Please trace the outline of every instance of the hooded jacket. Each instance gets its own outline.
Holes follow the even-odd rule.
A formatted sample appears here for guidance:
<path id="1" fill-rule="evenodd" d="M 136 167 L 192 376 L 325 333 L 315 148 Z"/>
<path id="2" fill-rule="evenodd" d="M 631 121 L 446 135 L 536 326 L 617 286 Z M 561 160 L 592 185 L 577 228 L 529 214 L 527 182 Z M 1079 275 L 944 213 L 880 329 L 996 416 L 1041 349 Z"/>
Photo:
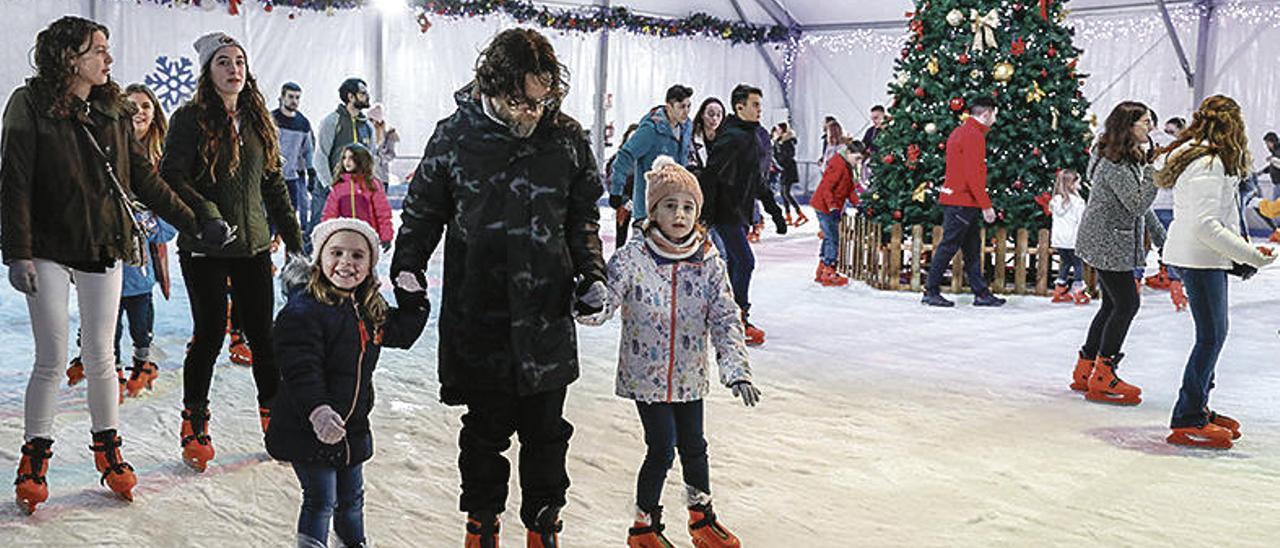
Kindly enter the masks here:
<path id="1" fill-rule="evenodd" d="M 350 217 L 364 220 L 378 232 L 380 241 L 384 243 L 391 242 L 394 237 L 391 208 L 381 182 L 375 178 L 372 182 L 373 191 L 368 190 L 349 173 L 344 173 L 330 191 L 322 212 L 322 221 L 337 217 Z"/>
<path id="2" fill-rule="evenodd" d="M 718 130 L 715 140 L 711 143 L 707 166 L 699 175 L 699 181 L 704 197 L 702 219 L 709 225 L 745 226 L 751 224 L 753 202 L 758 199 L 773 218 L 781 217 L 782 213 L 771 192 L 765 183 L 760 163 L 762 154 L 757 132 L 760 127 L 759 122 L 747 122 L 732 114 L 726 118 Z"/>
<path id="3" fill-rule="evenodd" d="M 610 193 L 614 195 L 622 195 L 629 179 L 635 174 L 632 196 L 633 218 L 642 219 L 647 217 L 646 194 L 647 185 L 643 175 L 650 170 L 653 162 L 660 154 L 676 158 L 688 158 L 692 139 L 691 123 L 688 119 L 672 127 L 667 117 L 665 107 L 659 106 L 650 110 L 641 120 L 637 129 L 620 148 L 613 159 Z"/>

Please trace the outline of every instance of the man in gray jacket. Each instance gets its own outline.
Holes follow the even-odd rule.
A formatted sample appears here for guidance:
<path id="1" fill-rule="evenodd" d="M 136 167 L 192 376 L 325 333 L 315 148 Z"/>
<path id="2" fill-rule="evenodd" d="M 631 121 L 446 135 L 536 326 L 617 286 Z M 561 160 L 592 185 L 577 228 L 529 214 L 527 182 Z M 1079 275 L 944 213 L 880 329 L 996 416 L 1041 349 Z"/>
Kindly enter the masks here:
<path id="1" fill-rule="evenodd" d="M 310 192 L 316 183 L 317 174 L 313 164 L 313 155 L 315 140 L 309 120 L 298 110 L 302 91 L 300 86 L 293 82 L 287 82 L 282 86 L 278 109 L 272 111 L 274 121 L 279 130 L 280 151 L 284 159 L 283 172 L 292 202 L 304 234 L 309 233 L 312 226 L 310 219 Z M 317 204 L 322 208 L 323 204 Z"/>
<path id="2" fill-rule="evenodd" d="M 370 105 L 370 97 L 366 83 L 362 79 L 353 77 L 345 80 L 339 87 L 340 105 L 320 122 L 317 144 L 317 154 L 326 161 L 317 171 L 318 182 L 313 185 L 311 193 L 312 209 L 310 227 L 319 223 L 334 177 L 334 171 L 340 164 L 343 147 L 354 142 L 374 151 L 374 129 L 364 112 Z M 308 251 L 311 243 L 307 242 Z"/>

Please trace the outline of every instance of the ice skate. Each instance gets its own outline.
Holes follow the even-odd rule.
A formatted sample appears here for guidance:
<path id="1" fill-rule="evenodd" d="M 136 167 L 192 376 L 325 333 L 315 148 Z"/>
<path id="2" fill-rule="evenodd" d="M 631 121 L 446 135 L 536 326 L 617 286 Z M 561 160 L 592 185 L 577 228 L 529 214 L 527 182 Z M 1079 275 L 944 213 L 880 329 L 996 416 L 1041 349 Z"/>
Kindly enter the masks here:
<path id="1" fill-rule="evenodd" d="M 80 356 L 75 356 L 70 362 L 66 374 L 68 378 L 67 385 L 70 386 L 75 386 L 85 378 L 83 365 Z"/>
<path id="2" fill-rule="evenodd" d="M 1149 287 L 1159 290 L 1168 289 L 1171 282 L 1167 272 L 1167 267 L 1162 264 L 1156 274 L 1148 277 L 1145 280 L 1145 284 Z"/>
<path id="3" fill-rule="evenodd" d="M 1075 290 L 1071 295 L 1076 305 L 1088 305 L 1091 301 L 1091 297 L 1085 292 L 1083 288 Z"/>
<path id="4" fill-rule="evenodd" d="M 1180 280 L 1170 282 L 1169 287 L 1171 300 L 1175 308 L 1175 311 L 1184 311 L 1188 305 L 1187 297 L 1184 290 L 1183 284 Z"/>
<path id="5" fill-rule="evenodd" d="M 1191 427 L 1173 428 L 1171 433 L 1166 439 L 1167 443 L 1193 447 L 1222 449 L 1229 449 L 1233 446 L 1232 439 L 1232 431 L 1212 423 L 1209 423 L 1203 426 Z"/>
<path id="6" fill-rule="evenodd" d="M 1227 416 L 1219 414 L 1213 411 L 1209 411 L 1209 421 L 1210 423 L 1226 429 L 1231 432 L 1233 440 L 1241 438 L 1240 426 L 1239 421 Z"/>
<path id="7" fill-rule="evenodd" d="M 148 360 L 141 360 L 134 358 L 131 370 L 130 375 L 125 385 L 125 390 L 128 397 L 138 397 L 144 388 L 148 390 L 152 390 L 154 381 L 158 376 L 158 368 L 156 364 Z"/>
<path id="8" fill-rule="evenodd" d="M 1119 405 L 1136 405 L 1141 403 L 1141 388 L 1122 381 L 1115 373 L 1115 368 L 1122 358 L 1124 354 L 1119 354 L 1113 358 L 1098 356 L 1095 362 L 1094 369 L 1089 379 L 1086 397 L 1089 401 Z"/>
<path id="9" fill-rule="evenodd" d="M 1072 376 L 1073 380 L 1070 386 L 1071 390 L 1085 393 L 1088 389 L 1088 384 L 1094 368 L 1096 358 L 1090 358 L 1085 356 L 1083 352 L 1079 352 L 1077 362 Z"/>
<path id="10" fill-rule="evenodd" d="M 628 537 L 627 544 L 628 548 L 674 548 L 674 546 L 663 534 L 665 527 L 661 520 L 662 507 L 660 506 L 650 514 L 637 510 L 637 518 L 633 525 L 628 531 Z"/>
<path id="11" fill-rule="evenodd" d="M 264 434 L 267 432 L 271 417 L 271 408 L 259 406 L 258 411 L 260 421 L 261 429 Z"/>
<path id="12" fill-rule="evenodd" d="M 801 211 L 797 210 L 796 214 L 797 214 L 796 220 L 793 226 L 800 227 L 810 221 Z"/>
<path id="13" fill-rule="evenodd" d="M 740 540 L 718 522 L 710 503 L 695 505 L 689 507 L 689 531 L 695 548 L 741 548 Z"/>
<path id="14" fill-rule="evenodd" d="M 793 220 L 792 216 L 790 212 L 786 212 L 784 216 L 786 224 L 789 226 L 797 226 Z"/>
<path id="15" fill-rule="evenodd" d="M 558 534 L 562 529 L 563 525 L 558 516 L 559 508 L 552 506 L 543 507 L 537 516 L 535 528 L 527 530 L 527 548 L 559 548 Z"/>
<path id="16" fill-rule="evenodd" d="M 1073 300 L 1068 287 L 1064 285 L 1055 285 L 1051 302 L 1055 303 L 1068 302 L 1072 302 Z"/>
<path id="17" fill-rule="evenodd" d="M 127 380 L 123 373 L 123 369 L 118 363 L 116 369 L 118 385 L 118 405 L 123 405 L 125 397 Z"/>
<path id="18" fill-rule="evenodd" d="M 201 472 L 205 471 L 207 464 L 215 455 L 215 451 L 208 433 L 208 423 L 210 415 L 206 407 L 198 409 L 184 409 L 182 413 L 181 440 L 183 461 L 196 470 Z"/>
<path id="19" fill-rule="evenodd" d="M 104 431 L 93 434 L 93 444 L 91 448 L 94 454 L 95 467 L 102 474 L 100 482 L 107 486 L 120 497 L 128 501 L 133 501 L 132 490 L 137 482 L 133 467 L 123 460 L 120 451 L 122 441 L 115 429 L 109 429 Z"/>
<path id="20" fill-rule="evenodd" d="M 228 350 L 231 361 L 236 364 L 244 366 L 252 366 L 253 361 L 252 352 L 245 339 L 242 333 L 238 331 L 232 331 Z"/>
<path id="21" fill-rule="evenodd" d="M 46 478 L 48 463 L 52 456 L 51 447 L 53 440 L 45 438 L 33 438 L 21 447 L 21 457 L 15 482 L 16 503 L 25 513 L 30 514 L 34 512 L 38 504 L 45 502 L 48 498 L 48 489 Z"/>
<path id="22" fill-rule="evenodd" d="M 825 275 L 821 282 L 823 286 L 836 287 L 846 286 L 849 282 L 848 278 L 836 272 L 835 268 L 829 265 L 825 267 Z"/>
<path id="23" fill-rule="evenodd" d="M 826 271 L 826 267 L 824 263 L 820 260 L 818 263 L 817 268 L 815 273 L 814 282 L 821 284 L 823 280 Z"/>
<path id="24" fill-rule="evenodd" d="M 491 514 L 470 514 L 467 519 L 466 528 L 465 548 L 499 548 L 499 540 L 500 524 L 498 518 Z"/>

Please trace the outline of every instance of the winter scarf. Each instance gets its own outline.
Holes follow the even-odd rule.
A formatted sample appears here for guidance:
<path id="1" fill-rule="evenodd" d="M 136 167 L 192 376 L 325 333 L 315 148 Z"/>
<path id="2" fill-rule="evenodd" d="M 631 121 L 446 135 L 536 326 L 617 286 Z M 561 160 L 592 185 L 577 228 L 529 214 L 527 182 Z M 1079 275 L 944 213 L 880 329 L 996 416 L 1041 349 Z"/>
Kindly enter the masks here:
<path id="1" fill-rule="evenodd" d="M 681 260 L 688 259 L 701 249 L 705 242 L 705 235 L 695 230 L 681 242 L 674 242 L 665 236 L 655 223 L 646 220 L 644 231 L 646 245 L 656 254 L 661 257 L 672 260 Z"/>

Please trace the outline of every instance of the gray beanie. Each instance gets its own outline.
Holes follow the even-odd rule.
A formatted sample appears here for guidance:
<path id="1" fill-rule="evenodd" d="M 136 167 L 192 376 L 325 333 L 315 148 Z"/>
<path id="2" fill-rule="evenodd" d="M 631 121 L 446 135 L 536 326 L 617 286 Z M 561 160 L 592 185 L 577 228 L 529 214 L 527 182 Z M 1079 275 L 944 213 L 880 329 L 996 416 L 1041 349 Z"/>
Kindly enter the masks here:
<path id="1" fill-rule="evenodd" d="M 225 33 L 221 32 L 213 32 L 203 36 L 196 40 L 193 46 L 197 53 L 199 58 L 199 67 L 203 69 L 213 57 L 218 50 L 224 47 L 231 46 L 239 48 L 247 57 L 247 53 L 242 46 L 236 39 Z"/>

